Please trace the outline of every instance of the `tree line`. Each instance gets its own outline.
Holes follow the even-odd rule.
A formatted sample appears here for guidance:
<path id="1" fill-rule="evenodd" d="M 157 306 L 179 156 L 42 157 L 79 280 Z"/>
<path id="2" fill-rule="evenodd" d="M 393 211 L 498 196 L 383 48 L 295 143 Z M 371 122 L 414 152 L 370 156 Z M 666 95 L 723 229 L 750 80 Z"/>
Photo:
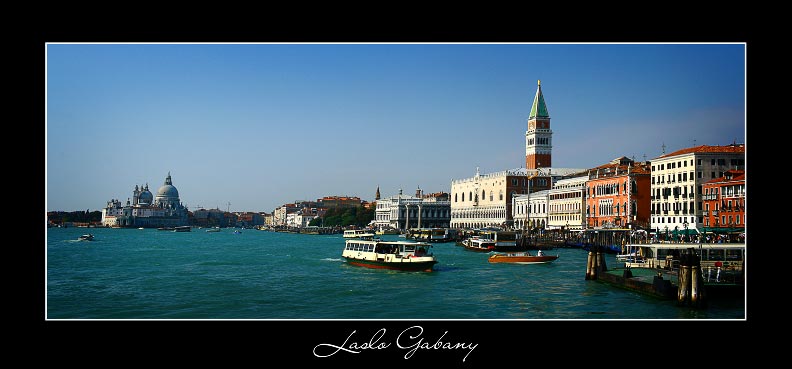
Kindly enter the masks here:
<path id="1" fill-rule="evenodd" d="M 318 217 L 312 220 L 309 224 L 309 226 L 322 226 L 326 227 L 341 226 L 349 226 L 354 225 L 360 227 L 368 225 L 375 216 L 375 208 L 367 209 L 361 206 L 357 207 L 341 208 L 331 208 L 326 211 L 323 217 Z"/>
<path id="2" fill-rule="evenodd" d="M 81 222 L 85 223 L 90 222 L 97 222 L 101 221 L 101 211 L 92 211 L 87 210 L 83 211 L 75 211 L 71 212 L 57 211 L 47 212 L 48 220 L 56 224 L 61 224 L 65 222 Z"/>

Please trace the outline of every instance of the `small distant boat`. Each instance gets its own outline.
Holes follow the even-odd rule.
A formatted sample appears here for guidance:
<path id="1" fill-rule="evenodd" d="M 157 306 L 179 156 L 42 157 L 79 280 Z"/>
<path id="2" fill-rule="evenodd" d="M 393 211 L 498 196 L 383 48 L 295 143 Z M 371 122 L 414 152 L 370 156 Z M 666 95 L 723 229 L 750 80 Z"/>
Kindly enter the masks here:
<path id="1" fill-rule="evenodd" d="M 140 230 L 141 230 L 145 229 L 142 227 L 137 228 Z"/>
<path id="2" fill-rule="evenodd" d="M 342 237 L 347 238 L 370 238 L 374 236 L 374 234 L 369 232 L 370 231 L 362 230 L 345 230 Z"/>
<path id="3" fill-rule="evenodd" d="M 234 234 L 241 234 L 242 232 L 243 231 L 236 229 L 238 230 L 234 230 Z"/>
<path id="4" fill-rule="evenodd" d="M 94 239 L 94 235 L 92 234 L 86 234 L 79 236 L 79 240 L 82 241 L 93 241 Z"/>
<path id="5" fill-rule="evenodd" d="M 178 226 L 173 228 L 174 232 L 189 232 L 191 231 L 191 227 L 189 226 Z"/>
<path id="6" fill-rule="evenodd" d="M 160 227 L 158 228 L 157 229 L 157 230 L 162 231 L 172 231 L 175 229 L 172 227 Z"/>
<path id="7" fill-rule="evenodd" d="M 506 263 L 529 264 L 549 263 L 555 261 L 560 256 L 556 255 L 544 255 L 540 254 L 534 256 L 527 252 L 521 252 L 523 253 L 494 254 L 487 259 L 491 263 Z"/>
<path id="8" fill-rule="evenodd" d="M 218 227 L 213 227 L 215 228 L 210 228 L 205 231 L 207 232 L 220 232 L 220 228 Z"/>
<path id="9" fill-rule="evenodd" d="M 390 228 L 391 229 L 383 228 L 385 229 L 380 229 L 375 232 L 376 235 L 397 235 L 401 233 L 398 230 Z"/>

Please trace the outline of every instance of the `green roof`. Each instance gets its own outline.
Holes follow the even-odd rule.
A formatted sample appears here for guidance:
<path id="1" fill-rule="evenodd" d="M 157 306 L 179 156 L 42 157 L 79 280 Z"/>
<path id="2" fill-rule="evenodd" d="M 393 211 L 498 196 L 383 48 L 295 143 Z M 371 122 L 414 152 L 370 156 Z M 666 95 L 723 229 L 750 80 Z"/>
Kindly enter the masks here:
<path id="1" fill-rule="evenodd" d="M 549 114 L 545 102 L 541 89 L 541 85 L 539 83 L 537 90 L 530 112 L 529 119 L 532 119 L 537 117 L 542 118 L 549 118 Z"/>

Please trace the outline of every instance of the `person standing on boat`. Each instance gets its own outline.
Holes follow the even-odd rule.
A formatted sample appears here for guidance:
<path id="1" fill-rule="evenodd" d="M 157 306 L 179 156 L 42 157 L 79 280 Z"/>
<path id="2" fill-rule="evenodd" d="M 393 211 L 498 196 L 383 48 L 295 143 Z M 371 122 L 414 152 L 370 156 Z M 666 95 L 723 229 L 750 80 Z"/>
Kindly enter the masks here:
<path id="1" fill-rule="evenodd" d="M 544 255 L 541 249 L 539 250 L 538 251 L 537 256 L 542 256 Z"/>

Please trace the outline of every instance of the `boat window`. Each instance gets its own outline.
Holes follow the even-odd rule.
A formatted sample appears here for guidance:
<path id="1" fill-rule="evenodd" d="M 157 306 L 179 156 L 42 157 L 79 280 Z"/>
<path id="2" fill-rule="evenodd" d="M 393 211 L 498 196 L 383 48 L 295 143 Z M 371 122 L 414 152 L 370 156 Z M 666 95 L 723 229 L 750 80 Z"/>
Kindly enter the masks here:
<path id="1" fill-rule="evenodd" d="M 741 260 L 742 260 L 742 250 L 738 249 L 727 249 L 726 252 L 726 260 L 734 261 Z"/>
<path id="2" fill-rule="evenodd" d="M 708 255 L 708 260 L 711 260 L 720 261 L 724 260 L 724 251 L 726 250 L 720 249 L 710 249 Z"/>

